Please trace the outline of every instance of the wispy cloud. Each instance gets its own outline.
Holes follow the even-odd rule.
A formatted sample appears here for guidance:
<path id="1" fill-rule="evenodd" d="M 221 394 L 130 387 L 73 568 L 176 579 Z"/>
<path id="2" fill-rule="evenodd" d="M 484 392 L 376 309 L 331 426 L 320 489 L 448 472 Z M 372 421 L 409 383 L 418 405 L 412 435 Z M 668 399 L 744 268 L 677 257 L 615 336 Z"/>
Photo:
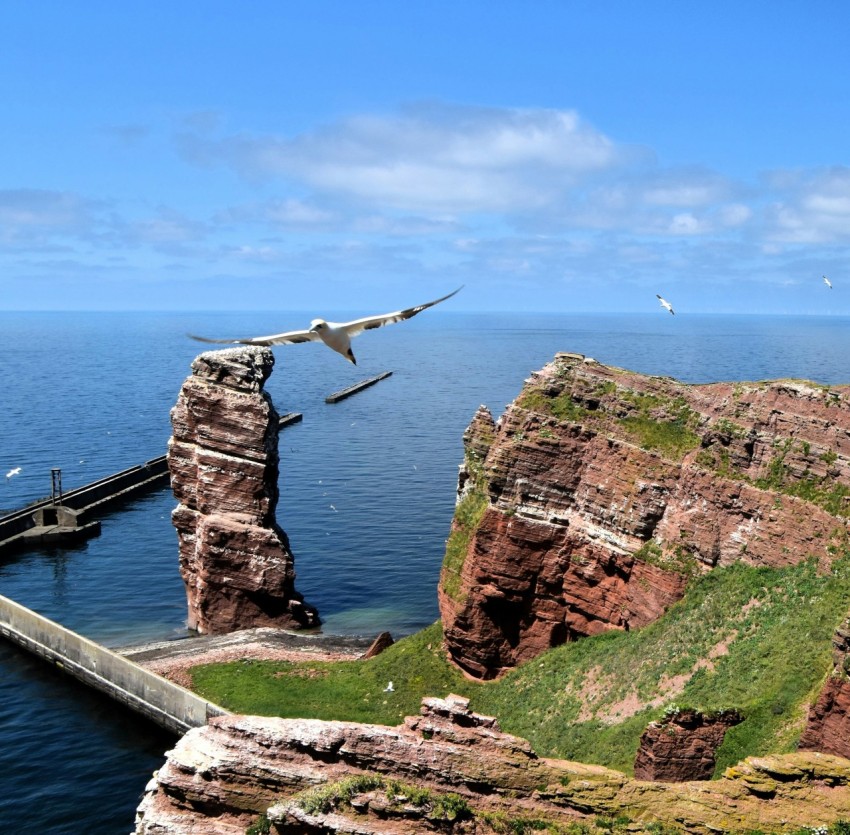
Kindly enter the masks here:
<path id="1" fill-rule="evenodd" d="M 80 234 L 90 229 L 94 221 L 95 202 L 69 192 L 34 189 L 0 189 L 0 240 L 5 244 L 29 244 L 53 238 L 58 235 Z"/>
<path id="2" fill-rule="evenodd" d="M 226 164 L 251 180 L 282 178 L 298 182 L 316 190 L 405 211 L 455 213 L 490 213 L 542 207 L 559 199 L 564 189 L 582 181 L 588 175 L 618 167 L 629 152 L 586 123 L 573 111 L 479 108 L 431 104 L 408 108 L 394 116 L 358 116 L 294 137 L 240 135 L 216 139 L 183 132 L 177 140 L 184 157 L 200 165 Z"/>
<path id="3" fill-rule="evenodd" d="M 805 172 L 773 172 L 768 179 L 768 184 L 778 193 L 776 201 L 769 206 L 766 212 L 767 235 L 771 241 L 793 244 L 811 244 L 850 243 L 850 167 L 836 166 L 827 169 Z"/>

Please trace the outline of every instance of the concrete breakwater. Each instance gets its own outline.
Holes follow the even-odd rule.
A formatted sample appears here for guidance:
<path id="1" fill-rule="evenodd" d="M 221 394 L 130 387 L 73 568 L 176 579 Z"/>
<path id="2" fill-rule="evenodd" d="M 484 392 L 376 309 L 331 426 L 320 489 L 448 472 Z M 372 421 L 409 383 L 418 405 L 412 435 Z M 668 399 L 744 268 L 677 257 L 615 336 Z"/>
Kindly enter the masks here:
<path id="1" fill-rule="evenodd" d="M 210 717 L 227 714 L 227 710 L 200 697 L 196 694 L 141 666 L 117 653 L 68 629 L 0 595 L 0 635 L 84 683 L 98 690 L 170 731 L 181 735 L 190 728 L 204 726 Z"/>
<path id="2" fill-rule="evenodd" d="M 92 519 L 94 513 L 100 512 L 149 490 L 167 486 L 169 478 L 166 456 L 163 455 L 68 492 L 56 491 L 56 481 L 52 496 L 0 518 L 0 554 L 45 542 L 56 541 L 71 541 L 96 534 L 99 530 L 99 524 Z"/>

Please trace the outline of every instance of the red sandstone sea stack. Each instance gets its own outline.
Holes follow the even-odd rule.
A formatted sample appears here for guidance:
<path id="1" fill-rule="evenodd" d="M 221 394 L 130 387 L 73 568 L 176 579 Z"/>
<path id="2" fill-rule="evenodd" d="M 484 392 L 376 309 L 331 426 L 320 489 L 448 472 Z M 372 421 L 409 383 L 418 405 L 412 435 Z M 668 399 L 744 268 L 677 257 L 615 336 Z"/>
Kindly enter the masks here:
<path id="1" fill-rule="evenodd" d="M 294 559 L 285 533 L 276 522 L 275 512 L 279 494 L 278 413 L 263 386 L 271 373 L 275 359 L 269 348 L 243 348 L 205 352 L 192 363 L 192 375 L 185 381 L 171 415 L 173 434 L 169 443 L 168 460 L 174 494 L 179 503 L 171 517 L 178 534 L 180 570 L 187 592 L 189 627 L 203 633 L 214 634 L 261 626 L 300 628 L 319 625 L 318 615 L 295 589 Z"/>

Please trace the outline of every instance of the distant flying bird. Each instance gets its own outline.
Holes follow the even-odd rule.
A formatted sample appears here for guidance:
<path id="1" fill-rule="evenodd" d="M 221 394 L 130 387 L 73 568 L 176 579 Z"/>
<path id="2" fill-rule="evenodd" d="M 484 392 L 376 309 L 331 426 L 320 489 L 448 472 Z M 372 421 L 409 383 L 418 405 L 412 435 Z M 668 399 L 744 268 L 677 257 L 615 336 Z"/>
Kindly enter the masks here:
<path id="1" fill-rule="evenodd" d="M 656 295 L 659 300 L 662 307 L 670 312 L 670 313 L 676 315 L 670 303 L 657 293 Z"/>
<path id="2" fill-rule="evenodd" d="M 377 328 L 411 318 L 420 312 L 452 297 L 463 288 L 459 288 L 451 293 L 436 300 L 391 313 L 370 316 L 344 323 L 328 322 L 322 319 L 312 319 L 310 328 L 306 330 L 293 331 L 267 336 L 238 339 L 211 339 L 190 334 L 190 337 L 202 342 L 221 344 L 240 344 L 266 346 L 281 344 L 321 341 L 356 365 L 356 360 L 350 346 L 350 339 L 366 330 Z"/>
<path id="3" fill-rule="evenodd" d="M 829 289 L 832 289 L 832 284 L 828 277 L 824 275 L 823 280 L 826 285 Z"/>
<path id="4" fill-rule="evenodd" d="M 6 475 L 6 479 L 9 479 L 21 473 L 22 468 L 19 466 L 10 470 Z"/>
<path id="5" fill-rule="evenodd" d="M 392 680 L 391 682 L 390 680 L 386 688 L 385 687 L 383 692 L 394 692 L 394 688 Z"/>

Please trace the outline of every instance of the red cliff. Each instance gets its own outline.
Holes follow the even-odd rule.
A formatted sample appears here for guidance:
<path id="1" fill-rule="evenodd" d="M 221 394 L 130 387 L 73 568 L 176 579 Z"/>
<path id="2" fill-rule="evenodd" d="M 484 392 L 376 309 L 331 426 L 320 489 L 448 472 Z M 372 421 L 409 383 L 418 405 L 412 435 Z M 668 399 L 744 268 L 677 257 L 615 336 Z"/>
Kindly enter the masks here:
<path id="1" fill-rule="evenodd" d="M 463 669 L 477 678 L 491 678 L 555 645 L 606 630 L 638 628 L 656 619 L 683 594 L 689 576 L 738 561 L 767 566 L 790 565 L 813 555 L 825 565 L 846 537 L 850 467 L 850 400 L 847 386 L 830 388 L 800 381 L 687 385 L 666 377 L 650 377 L 606 366 L 574 354 L 561 354 L 533 376 L 496 424 L 482 406 L 465 434 L 465 461 L 459 477 L 458 504 L 438 592 L 449 655 Z"/>
<path id="2" fill-rule="evenodd" d="M 799 748 L 803 750 L 815 750 L 850 758 L 850 617 L 838 627 L 833 637 L 833 671 L 825 682 L 817 700 L 810 708 L 806 728 L 800 739 Z"/>
<path id="3" fill-rule="evenodd" d="M 285 533 L 274 519 L 278 496 L 278 414 L 263 387 L 273 369 L 274 357 L 269 349 L 239 348 L 202 353 L 192 364 L 192 375 L 185 381 L 171 415 L 173 433 L 167 453 L 173 491 L 179 503 L 171 516 L 178 535 L 180 572 L 186 586 L 190 628 L 212 634 L 254 627 L 271 626 L 295 628 L 319 624 L 317 614 L 294 589 L 294 559 Z"/>

